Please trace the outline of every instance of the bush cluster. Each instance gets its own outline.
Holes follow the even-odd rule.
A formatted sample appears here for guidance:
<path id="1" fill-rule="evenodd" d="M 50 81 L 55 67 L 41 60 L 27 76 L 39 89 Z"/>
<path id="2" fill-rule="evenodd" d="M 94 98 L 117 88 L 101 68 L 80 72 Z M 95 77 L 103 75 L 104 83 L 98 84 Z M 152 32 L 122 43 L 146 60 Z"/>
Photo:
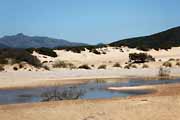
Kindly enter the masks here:
<path id="1" fill-rule="evenodd" d="M 118 63 L 116 63 L 112 66 L 115 67 L 120 67 L 122 66 Z"/>
<path id="2" fill-rule="evenodd" d="M 19 63 L 24 62 L 26 62 L 31 65 L 35 67 L 41 67 L 41 63 L 39 59 L 36 57 L 32 55 L 28 52 L 26 50 L 18 49 L 2 49 L 4 50 L 0 50 L 0 64 L 8 64 L 10 60 L 11 62 L 11 64 Z"/>
<path id="3" fill-rule="evenodd" d="M 130 53 L 129 56 L 129 61 L 131 62 L 138 63 L 142 63 L 146 62 L 155 61 L 155 57 L 154 59 L 151 55 L 149 55 L 146 53 Z"/>
<path id="4" fill-rule="evenodd" d="M 75 69 L 77 67 L 75 65 L 71 63 L 66 63 L 65 61 L 57 60 L 59 61 L 55 61 L 55 63 L 53 65 L 54 68 L 66 68 Z"/>
<path id="5" fill-rule="evenodd" d="M 86 64 L 82 65 L 77 68 L 84 69 L 92 69 Z"/>
<path id="6" fill-rule="evenodd" d="M 71 51 L 75 53 L 81 53 L 81 52 L 86 50 L 86 49 L 95 54 L 101 54 L 101 52 L 97 51 L 97 48 L 107 47 L 104 45 L 98 45 L 94 46 L 90 45 L 88 46 L 81 46 L 69 47 L 65 47 L 57 48 L 55 49 L 62 50 Z M 102 54 L 106 54 L 104 51 Z"/>
<path id="7" fill-rule="evenodd" d="M 172 63 L 168 61 L 167 61 L 163 63 L 163 66 L 168 67 L 172 67 Z"/>
<path id="8" fill-rule="evenodd" d="M 47 48 L 41 47 L 43 48 L 32 48 L 26 49 L 28 52 L 33 53 L 31 52 L 35 51 L 40 54 L 45 55 L 52 57 L 57 57 L 56 51 L 55 53 L 53 50 L 54 49 Z"/>
<path id="9" fill-rule="evenodd" d="M 2 67 L 0 64 L 0 72 L 3 71 L 4 71 L 3 65 Z"/>
<path id="10" fill-rule="evenodd" d="M 100 69 L 106 69 L 107 66 L 105 65 L 101 65 L 97 68 Z"/>
<path id="11" fill-rule="evenodd" d="M 143 64 L 142 68 L 148 68 L 150 67 L 146 64 Z"/>

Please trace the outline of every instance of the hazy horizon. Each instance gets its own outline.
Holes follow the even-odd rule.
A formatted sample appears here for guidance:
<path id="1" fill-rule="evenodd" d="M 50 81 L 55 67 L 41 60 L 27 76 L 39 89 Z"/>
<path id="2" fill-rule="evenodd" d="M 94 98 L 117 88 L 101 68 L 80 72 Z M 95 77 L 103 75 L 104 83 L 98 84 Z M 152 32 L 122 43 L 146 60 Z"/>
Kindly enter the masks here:
<path id="1" fill-rule="evenodd" d="M 45 36 L 54 38 L 63 39 L 74 42 L 80 42 L 92 44 L 103 43 L 110 43 L 110 42 L 126 38 L 148 35 L 166 30 L 170 28 L 176 27 L 180 25 L 180 15 L 178 11 L 180 11 L 179 5 L 180 1 L 176 0 L 167 1 L 159 0 L 118 0 L 110 0 L 112 1 L 104 0 L 86 0 L 88 1 L 80 0 L 45 0 L 47 1 L 39 0 L 33 0 L 29 1 L 25 0 L 12 1 L 8 0 L 0 0 L 0 12 L 2 16 L 0 20 L 0 37 L 3 37 L 5 35 L 14 35 L 18 33 L 22 33 L 26 35 L 33 36 Z"/>

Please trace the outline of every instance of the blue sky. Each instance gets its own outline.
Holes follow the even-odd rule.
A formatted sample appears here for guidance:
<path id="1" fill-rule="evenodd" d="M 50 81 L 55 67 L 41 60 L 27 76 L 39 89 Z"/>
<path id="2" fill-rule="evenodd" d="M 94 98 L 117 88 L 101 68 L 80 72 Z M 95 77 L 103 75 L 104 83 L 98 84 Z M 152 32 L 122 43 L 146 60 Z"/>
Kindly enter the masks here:
<path id="1" fill-rule="evenodd" d="M 102 42 L 109 43 L 109 42 L 125 38 L 146 35 L 154 33 L 171 28 L 176 26 L 180 26 L 180 0 L 0 0 L 0 36 L 17 34 L 22 32 L 27 35 L 50 36 L 48 37 L 61 38 L 76 42 L 84 42 L 93 44 Z"/>

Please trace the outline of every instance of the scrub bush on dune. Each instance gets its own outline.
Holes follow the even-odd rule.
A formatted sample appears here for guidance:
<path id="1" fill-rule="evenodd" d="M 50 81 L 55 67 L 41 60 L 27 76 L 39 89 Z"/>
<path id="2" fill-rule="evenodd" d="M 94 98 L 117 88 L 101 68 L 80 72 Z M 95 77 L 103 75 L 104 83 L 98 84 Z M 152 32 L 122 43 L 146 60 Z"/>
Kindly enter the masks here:
<path id="1" fill-rule="evenodd" d="M 0 72 L 3 71 L 4 71 L 3 65 L 2 67 L 0 64 Z"/>
<path id="2" fill-rule="evenodd" d="M 86 64 L 82 65 L 77 68 L 84 69 L 92 69 Z"/>
<path id="3" fill-rule="evenodd" d="M 41 63 L 39 59 L 35 56 L 31 55 L 30 53 L 25 50 L 19 49 L 2 49 L 4 50 L 0 50 L 0 64 L 6 64 L 10 63 L 8 62 L 10 59 L 11 63 L 9 64 L 14 64 L 18 63 L 25 62 L 35 67 L 41 67 Z"/>
<path id="4" fill-rule="evenodd" d="M 129 61 L 135 63 L 143 63 L 148 62 L 155 61 L 155 57 L 154 59 L 152 56 L 145 53 L 130 53 L 129 56 Z"/>
<path id="5" fill-rule="evenodd" d="M 97 68 L 100 69 L 106 69 L 107 66 L 105 65 L 101 65 Z"/>
<path id="6" fill-rule="evenodd" d="M 112 66 L 115 67 L 120 67 L 122 66 L 118 63 L 116 63 Z"/>

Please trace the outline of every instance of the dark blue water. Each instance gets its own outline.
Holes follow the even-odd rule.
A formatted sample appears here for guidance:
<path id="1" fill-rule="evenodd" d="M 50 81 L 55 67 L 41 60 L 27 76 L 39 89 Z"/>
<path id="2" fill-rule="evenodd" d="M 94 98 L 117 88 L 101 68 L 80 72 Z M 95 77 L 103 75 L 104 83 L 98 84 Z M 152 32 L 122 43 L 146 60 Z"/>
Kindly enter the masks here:
<path id="1" fill-rule="evenodd" d="M 79 85 L 69 85 L 61 86 L 38 88 L 25 89 L 7 90 L 0 90 L 0 104 L 6 104 L 23 103 L 40 102 L 44 101 L 63 100 L 83 99 L 91 99 L 104 98 L 123 97 L 139 95 L 152 93 L 154 91 L 148 90 L 141 90 L 121 91 L 114 91 L 108 90 L 105 88 L 110 87 L 116 87 L 131 86 L 150 85 L 165 84 L 180 83 L 180 79 L 175 79 L 177 80 L 131 80 L 124 82 L 117 82 L 119 81 L 113 82 L 98 82 L 94 80 L 91 81 L 87 83 Z"/>

